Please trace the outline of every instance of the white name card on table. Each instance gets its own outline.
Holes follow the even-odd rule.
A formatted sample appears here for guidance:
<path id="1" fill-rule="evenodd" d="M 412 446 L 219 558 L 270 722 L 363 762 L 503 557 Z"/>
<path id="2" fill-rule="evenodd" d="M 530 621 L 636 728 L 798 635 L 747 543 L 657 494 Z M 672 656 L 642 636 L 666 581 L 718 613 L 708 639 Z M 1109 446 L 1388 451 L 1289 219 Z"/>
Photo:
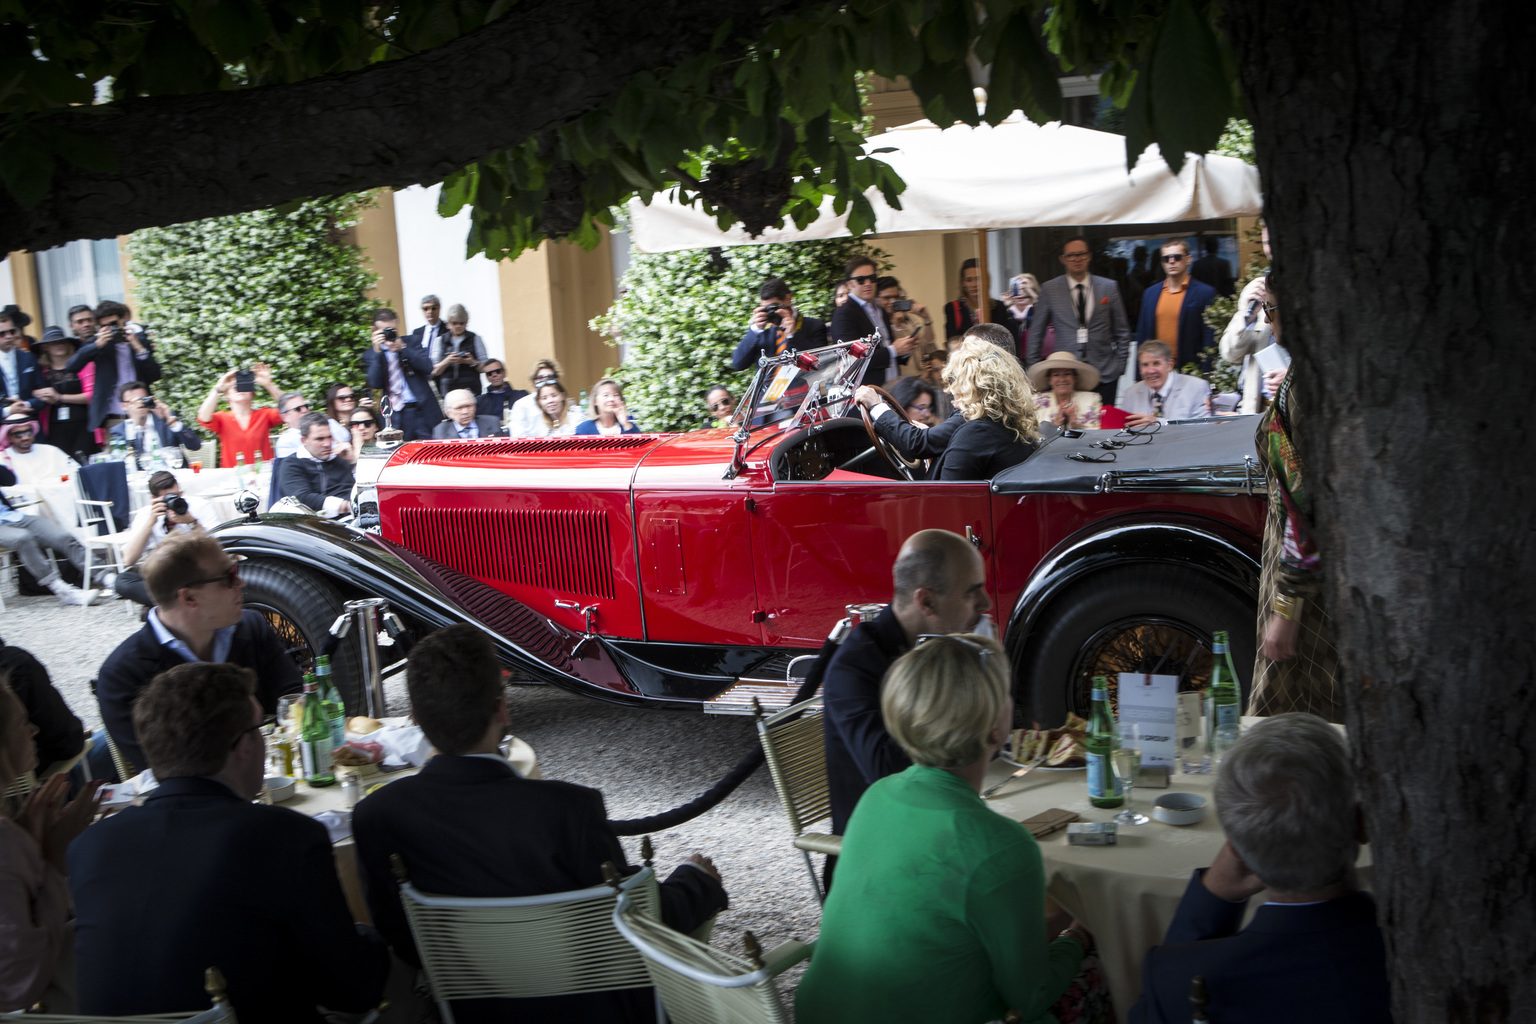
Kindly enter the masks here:
<path id="1" fill-rule="evenodd" d="M 1176 717 L 1179 676 L 1130 673 L 1121 672 L 1118 676 L 1119 723 L 1123 733 L 1128 733 L 1132 724 L 1141 725 L 1141 762 L 1143 766 L 1173 767 L 1176 750 L 1177 726 Z"/>

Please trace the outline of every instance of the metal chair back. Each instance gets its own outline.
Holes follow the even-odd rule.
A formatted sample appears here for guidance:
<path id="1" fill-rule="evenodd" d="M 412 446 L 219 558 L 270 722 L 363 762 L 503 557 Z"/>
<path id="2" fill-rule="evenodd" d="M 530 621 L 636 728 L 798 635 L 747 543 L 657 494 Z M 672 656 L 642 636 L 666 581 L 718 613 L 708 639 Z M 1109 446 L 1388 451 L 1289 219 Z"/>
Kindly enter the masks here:
<path id="1" fill-rule="evenodd" d="M 760 706 L 755 705 L 755 715 L 761 743 L 775 788 L 790 823 L 795 847 L 801 850 L 818 899 L 825 898 L 810 856 L 812 852 L 835 855 L 840 851 L 841 836 L 809 832 L 810 827 L 823 820 L 830 820 L 831 812 L 825 753 L 823 712 L 817 696 L 770 715 L 763 715 Z"/>

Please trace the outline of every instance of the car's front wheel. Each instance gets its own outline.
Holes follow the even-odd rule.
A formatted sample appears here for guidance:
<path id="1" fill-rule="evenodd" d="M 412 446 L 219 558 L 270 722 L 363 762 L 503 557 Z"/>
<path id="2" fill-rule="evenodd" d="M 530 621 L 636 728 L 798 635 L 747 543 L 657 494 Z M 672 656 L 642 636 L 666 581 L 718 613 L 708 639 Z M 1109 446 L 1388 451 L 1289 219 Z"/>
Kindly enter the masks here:
<path id="1" fill-rule="evenodd" d="M 241 564 L 240 574 L 244 584 L 244 603 L 246 608 L 259 611 L 270 623 L 290 655 L 305 673 L 313 672 L 314 657 L 323 652 L 330 637 L 329 629 L 343 611 L 344 600 L 335 587 L 320 575 L 300 566 L 267 559 L 252 559 Z M 359 655 L 355 638 L 347 637 L 330 656 L 333 680 L 350 716 L 365 714 Z"/>
<path id="2" fill-rule="evenodd" d="M 1113 698 L 1118 673 L 1179 675 L 1181 691 L 1203 689 L 1210 681 L 1212 634 L 1219 629 L 1229 632 L 1232 657 L 1246 703 L 1255 654 L 1255 597 L 1197 570 L 1177 564 L 1141 563 L 1097 572 L 1067 587 L 1042 615 L 1015 664 L 1018 713 L 1021 720 L 1035 720 L 1049 726 L 1061 724 L 1069 710 L 1086 716 L 1093 676 L 1108 676 Z"/>

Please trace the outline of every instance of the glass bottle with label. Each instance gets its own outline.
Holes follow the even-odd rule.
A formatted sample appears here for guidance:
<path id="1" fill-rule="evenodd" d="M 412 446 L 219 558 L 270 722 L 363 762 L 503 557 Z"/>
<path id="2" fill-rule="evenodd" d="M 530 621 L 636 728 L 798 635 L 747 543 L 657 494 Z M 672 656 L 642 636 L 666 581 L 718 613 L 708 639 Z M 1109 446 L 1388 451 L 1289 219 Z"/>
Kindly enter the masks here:
<path id="1" fill-rule="evenodd" d="M 1237 730 L 1240 726 L 1240 699 L 1236 671 L 1230 653 L 1228 632 L 1216 630 L 1213 635 L 1210 694 L 1214 719 L 1210 726 L 1213 732 L 1225 725 Z"/>
<path id="2" fill-rule="evenodd" d="M 335 782 L 332 753 L 331 728 L 313 676 L 307 676 L 304 688 L 304 707 L 300 737 L 300 749 L 303 778 L 311 787 L 328 787 Z"/>
<path id="3" fill-rule="evenodd" d="M 335 688 L 328 655 L 320 655 L 315 658 L 315 677 L 318 691 L 332 729 L 333 744 L 338 747 L 345 742 L 346 717 L 344 704 Z"/>
<path id="4" fill-rule="evenodd" d="M 1092 701 L 1085 743 L 1089 802 L 1095 807 L 1112 808 L 1121 806 L 1124 799 L 1122 789 L 1112 770 L 1111 756 L 1117 744 L 1118 731 L 1109 705 L 1107 678 L 1096 675 L 1093 679 Z"/>

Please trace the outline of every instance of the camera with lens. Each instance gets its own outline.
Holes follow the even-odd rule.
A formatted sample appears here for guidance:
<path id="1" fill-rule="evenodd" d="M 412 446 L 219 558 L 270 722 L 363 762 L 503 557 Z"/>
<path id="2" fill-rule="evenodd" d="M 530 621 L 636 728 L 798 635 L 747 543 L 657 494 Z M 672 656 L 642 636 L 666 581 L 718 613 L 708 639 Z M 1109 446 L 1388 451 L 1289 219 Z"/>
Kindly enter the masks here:
<path id="1" fill-rule="evenodd" d="M 126 343 L 128 339 L 126 331 L 122 325 L 112 325 L 110 336 L 110 342 L 114 344 Z"/>
<path id="2" fill-rule="evenodd" d="M 178 494 L 166 494 L 163 499 L 169 515 L 180 516 L 188 515 L 189 507 L 185 498 Z"/>
<path id="3" fill-rule="evenodd" d="M 914 304 L 912 300 L 906 299 L 901 299 L 892 301 L 892 311 L 906 312 L 911 310 Z"/>
<path id="4" fill-rule="evenodd" d="M 154 396 L 145 396 L 138 399 L 139 407 L 152 409 L 156 405 L 156 400 Z"/>
<path id="5" fill-rule="evenodd" d="M 381 333 L 384 341 L 389 342 L 395 341 L 399 335 L 395 328 L 387 327 L 382 329 Z"/>
<path id="6" fill-rule="evenodd" d="M 762 310 L 765 314 L 776 314 L 785 308 L 781 303 L 772 303 L 763 307 Z"/>

